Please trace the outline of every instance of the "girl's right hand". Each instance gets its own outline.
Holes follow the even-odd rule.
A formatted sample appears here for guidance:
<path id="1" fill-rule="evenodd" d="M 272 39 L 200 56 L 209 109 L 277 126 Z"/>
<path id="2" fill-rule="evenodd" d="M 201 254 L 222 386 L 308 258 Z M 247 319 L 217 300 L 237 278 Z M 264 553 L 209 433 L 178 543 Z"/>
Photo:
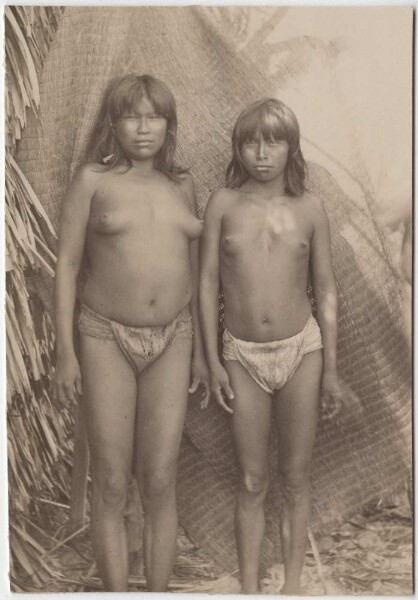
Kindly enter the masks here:
<path id="1" fill-rule="evenodd" d="M 228 413 L 232 414 L 234 412 L 225 402 L 224 396 L 231 401 L 234 397 L 234 394 L 229 382 L 229 377 L 223 366 L 220 363 L 213 368 L 211 368 L 210 375 L 210 383 L 212 396 L 214 396 L 219 405 Z"/>
<path id="2" fill-rule="evenodd" d="M 61 404 L 66 404 L 70 401 L 76 402 L 76 396 L 82 394 L 81 377 L 80 366 L 74 353 L 57 359 L 55 374 L 54 388 L 56 401 Z"/>

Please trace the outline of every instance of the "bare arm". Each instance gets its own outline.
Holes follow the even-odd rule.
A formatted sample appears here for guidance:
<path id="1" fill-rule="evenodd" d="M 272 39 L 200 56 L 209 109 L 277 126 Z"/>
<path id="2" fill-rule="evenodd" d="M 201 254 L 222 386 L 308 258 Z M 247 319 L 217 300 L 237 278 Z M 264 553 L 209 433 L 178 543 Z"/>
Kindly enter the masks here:
<path id="1" fill-rule="evenodd" d="M 81 394 L 81 380 L 77 361 L 75 355 L 73 341 L 73 320 L 77 278 L 83 254 L 91 199 L 94 194 L 97 176 L 88 165 L 78 170 L 61 207 L 61 213 L 58 256 L 55 280 L 55 306 L 56 350 L 57 362 L 55 379 L 56 393 L 59 400 L 63 401 L 75 398 L 75 391 Z"/>
<path id="2" fill-rule="evenodd" d="M 337 342 L 337 293 L 332 269 L 329 225 L 327 217 L 320 201 L 314 198 L 316 205 L 314 227 L 311 246 L 311 260 L 314 290 L 317 303 L 317 314 L 322 336 L 324 348 L 324 373 L 331 372 L 336 372 L 337 366 L 336 354 Z"/>
<path id="3" fill-rule="evenodd" d="M 337 374 L 337 293 L 332 269 L 329 225 L 327 217 L 320 200 L 314 198 L 315 206 L 314 226 L 311 244 L 311 260 L 313 283 L 317 305 L 317 314 L 323 342 L 323 348 L 324 364 L 322 382 L 322 400 L 325 416 L 329 418 L 338 413 L 341 407 L 341 391 Z"/>
<path id="4" fill-rule="evenodd" d="M 190 256 L 192 275 L 192 283 L 193 289 L 190 304 L 190 309 L 193 325 L 193 343 L 192 366 L 191 372 L 192 380 L 189 392 L 195 394 L 200 384 L 203 386 L 203 394 L 202 407 L 206 407 L 209 397 L 209 379 L 204 350 L 199 315 L 199 238 L 190 242 Z M 197 217 L 196 199 L 192 176 L 187 176 L 181 184 L 189 201 L 190 208 L 193 214 Z"/>
<path id="5" fill-rule="evenodd" d="M 204 228 L 202 237 L 201 256 L 200 301 L 200 308 L 204 341 L 206 353 L 208 359 L 211 378 L 211 389 L 220 405 L 229 412 L 233 411 L 225 404 L 222 394 L 223 389 L 229 399 L 233 398 L 233 393 L 230 387 L 228 377 L 220 362 L 218 354 L 218 307 L 219 285 L 219 247 L 221 235 L 223 208 L 223 192 L 221 190 L 214 193 L 209 201 L 205 216 Z"/>

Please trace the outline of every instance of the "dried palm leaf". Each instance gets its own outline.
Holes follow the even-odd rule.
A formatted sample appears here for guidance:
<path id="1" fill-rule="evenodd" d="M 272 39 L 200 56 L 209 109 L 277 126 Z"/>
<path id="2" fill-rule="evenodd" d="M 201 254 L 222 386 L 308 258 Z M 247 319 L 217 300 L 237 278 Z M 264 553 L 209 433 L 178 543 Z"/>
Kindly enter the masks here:
<path id="1" fill-rule="evenodd" d="M 10 539 L 12 588 L 16 591 L 39 588 L 46 579 L 58 575 L 41 559 L 47 550 L 28 533 L 19 516 L 28 512 L 32 497 L 41 493 L 52 497 L 56 494 L 51 482 L 58 478 L 60 482 L 60 494 L 68 494 L 68 476 L 66 464 L 60 460 L 68 450 L 68 427 L 71 420 L 54 408 L 49 396 L 53 338 L 50 316 L 43 310 L 35 294 L 27 289 L 27 276 L 34 270 L 41 270 L 53 276 L 55 257 L 45 236 L 55 236 L 53 228 L 35 192 L 29 184 L 13 157 L 21 133 L 26 124 L 27 110 L 38 111 L 40 101 L 39 76 L 42 63 L 57 26 L 61 8 L 47 7 L 16 7 L 6 6 L 5 11 L 6 88 L 6 171 L 5 175 L 6 203 L 5 209 L 6 231 L 6 336 L 7 340 L 8 466 L 10 493 L 9 498 L 11 533 Z"/>

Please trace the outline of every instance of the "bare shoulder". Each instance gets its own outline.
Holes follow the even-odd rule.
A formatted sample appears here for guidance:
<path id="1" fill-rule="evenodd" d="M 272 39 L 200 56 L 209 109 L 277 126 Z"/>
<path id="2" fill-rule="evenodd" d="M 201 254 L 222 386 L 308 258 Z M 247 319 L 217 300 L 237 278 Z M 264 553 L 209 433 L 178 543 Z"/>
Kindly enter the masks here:
<path id="1" fill-rule="evenodd" d="M 301 198 L 304 205 L 312 218 L 313 225 L 328 225 L 328 218 L 324 206 L 324 204 L 321 198 L 309 192 L 305 191 L 305 192 Z"/>
<path id="2" fill-rule="evenodd" d="M 100 179 L 105 171 L 101 165 L 93 163 L 87 163 L 78 167 L 74 174 L 70 185 L 62 203 L 62 210 L 67 211 L 71 211 L 76 215 L 80 211 L 81 215 L 89 205 L 98 188 Z"/>
<path id="3" fill-rule="evenodd" d="M 180 173 L 178 176 L 178 183 L 183 189 L 188 190 L 193 189 L 194 185 L 193 176 L 188 172 L 187 171 Z"/>
<path id="4" fill-rule="evenodd" d="M 81 188 L 87 192 L 95 193 L 99 183 L 108 171 L 104 166 L 97 163 L 87 163 L 78 167 L 74 175 L 72 183 L 72 187 Z"/>
<path id="5" fill-rule="evenodd" d="M 82 179 L 91 180 L 100 178 L 101 174 L 102 176 L 110 170 L 104 166 L 98 163 L 87 163 L 80 165 L 77 169 L 75 173 L 75 177 L 78 177 Z"/>
<path id="6" fill-rule="evenodd" d="M 316 195 L 308 191 L 306 191 L 298 198 L 300 198 L 302 202 L 307 206 L 305 207 L 312 207 L 312 209 L 323 209 L 323 203 L 321 199 Z"/>
<path id="7" fill-rule="evenodd" d="M 236 191 L 232 189 L 222 187 L 224 188 L 219 188 L 213 192 L 209 199 L 206 210 L 208 216 L 212 215 L 216 216 L 221 217 L 230 206 L 234 199 L 238 195 Z"/>
<path id="8" fill-rule="evenodd" d="M 99 186 L 99 182 L 105 171 L 102 165 L 91 163 L 85 163 L 77 168 L 73 176 L 71 183 L 61 204 L 61 218 L 62 222 L 75 222 L 87 219 L 93 199 Z"/>
<path id="9" fill-rule="evenodd" d="M 179 185 L 182 191 L 189 199 L 193 199 L 195 194 L 194 189 L 194 182 L 193 177 L 189 172 L 184 172 L 179 175 L 177 185 Z"/>
<path id="10" fill-rule="evenodd" d="M 197 213 L 196 198 L 195 192 L 193 176 L 188 172 L 183 172 L 178 175 L 177 181 L 172 181 L 171 184 L 180 188 L 181 193 L 182 197 L 186 200 L 189 207 L 194 215 L 198 214 Z"/>

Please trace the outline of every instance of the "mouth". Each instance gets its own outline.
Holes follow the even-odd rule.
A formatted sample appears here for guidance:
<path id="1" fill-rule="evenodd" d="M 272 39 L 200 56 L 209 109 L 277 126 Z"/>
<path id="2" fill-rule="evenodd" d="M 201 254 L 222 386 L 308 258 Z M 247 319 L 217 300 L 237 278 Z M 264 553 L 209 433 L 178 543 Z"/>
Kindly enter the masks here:
<path id="1" fill-rule="evenodd" d="M 261 172 L 265 172 L 269 171 L 272 167 L 268 165 L 255 165 L 254 168 L 256 171 Z"/>
<path id="2" fill-rule="evenodd" d="M 149 147 L 151 144 L 152 146 L 152 141 L 148 140 L 139 140 L 134 142 L 134 145 L 142 148 Z"/>

